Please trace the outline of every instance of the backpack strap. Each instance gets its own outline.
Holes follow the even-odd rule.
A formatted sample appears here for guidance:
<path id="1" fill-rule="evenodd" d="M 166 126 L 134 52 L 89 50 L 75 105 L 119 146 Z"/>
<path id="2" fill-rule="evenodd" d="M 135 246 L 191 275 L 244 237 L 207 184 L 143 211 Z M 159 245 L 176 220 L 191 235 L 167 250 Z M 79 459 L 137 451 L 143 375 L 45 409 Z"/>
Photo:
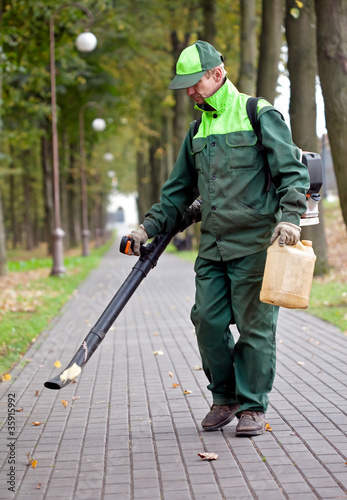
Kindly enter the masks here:
<path id="1" fill-rule="evenodd" d="M 257 115 L 257 111 L 258 101 L 263 97 L 254 98 L 256 97 L 249 97 L 246 104 L 246 108 L 247 114 L 253 129 L 258 139 L 256 145 L 260 151 L 264 151 L 266 149 L 262 142 L 262 135 L 259 121 Z M 268 177 L 268 181 L 266 191 L 269 192 L 271 187 L 271 183 L 272 181 L 270 168 L 266 156 L 265 158 Z"/>
<path id="2" fill-rule="evenodd" d="M 248 117 L 251 123 L 253 129 L 258 139 L 257 143 L 257 147 L 261 150 L 262 150 L 266 149 L 262 143 L 262 135 L 259 122 L 257 115 L 257 109 L 258 101 L 264 98 L 260 97 L 249 97 L 246 104 L 246 109 Z"/>
<path id="3" fill-rule="evenodd" d="M 199 128 L 202 121 L 202 117 L 200 116 L 195 122 L 193 132 L 193 138 L 197 133 Z"/>

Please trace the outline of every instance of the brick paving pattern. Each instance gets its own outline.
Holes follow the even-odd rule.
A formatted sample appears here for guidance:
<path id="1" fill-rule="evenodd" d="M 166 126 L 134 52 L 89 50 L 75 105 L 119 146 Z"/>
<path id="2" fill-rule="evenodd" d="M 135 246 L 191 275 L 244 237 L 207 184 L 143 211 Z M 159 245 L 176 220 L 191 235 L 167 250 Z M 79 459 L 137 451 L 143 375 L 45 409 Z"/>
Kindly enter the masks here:
<path id="1" fill-rule="evenodd" d="M 219 499 L 299 500 L 347 498 L 347 337 L 332 326 L 301 311 L 281 310 L 278 331 L 277 373 L 266 418 L 272 430 L 253 438 L 235 438 L 235 421 L 217 432 L 203 432 L 199 424 L 211 405 L 211 398 L 203 372 L 192 325 L 189 318 L 194 299 L 194 265 L 167 253 L 160 258 L 158 265 L 143 282 L 76 381 L 59 392 L 43 388 L 43 383 L 65 367 L 107 304 L 129 273 L 136 259 L 119 254 L 116 244 L 67 304 L 48 330 L 41 335 L 12 373 L 12 381 L 0 384 L 0 468 L 0 499 L 31 500 L 109 500 L 162 499 L 166 500 Z M 9 436 L 7 417 L 8 395 L 14 393 L 16 401 L 16 428 L 14 437 Z M 11 442 L 15 449 L 15 492 L 8 491 L 11 470 L 9 456 Z M 197 453 L 218 453 L 218 460 L 201 460 Z M 27 454 L 38 463 L 35 469 L 29 464 Z M 53 367 L 56 360 L 61 362 L 62 368 Z M 61 399 L 69 401 L 65 408 Z"/>

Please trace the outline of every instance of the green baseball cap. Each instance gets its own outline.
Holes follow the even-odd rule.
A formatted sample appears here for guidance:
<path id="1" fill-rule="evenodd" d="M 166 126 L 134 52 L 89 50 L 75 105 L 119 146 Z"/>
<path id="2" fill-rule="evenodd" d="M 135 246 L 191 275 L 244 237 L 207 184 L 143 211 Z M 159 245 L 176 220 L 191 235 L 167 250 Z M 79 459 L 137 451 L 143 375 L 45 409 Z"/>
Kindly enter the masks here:
<path id="1" fill-rule="evenodd" d="M 202 77 L 206 71 L 220 65 L 223 61 L 223 57 L 212 45 L 207 42 L 199 40 L 182 51 L 176 65 L 176 75 L 169 86 L 170 89 L 181 89 L 188 88 L 196 84 Z"/>

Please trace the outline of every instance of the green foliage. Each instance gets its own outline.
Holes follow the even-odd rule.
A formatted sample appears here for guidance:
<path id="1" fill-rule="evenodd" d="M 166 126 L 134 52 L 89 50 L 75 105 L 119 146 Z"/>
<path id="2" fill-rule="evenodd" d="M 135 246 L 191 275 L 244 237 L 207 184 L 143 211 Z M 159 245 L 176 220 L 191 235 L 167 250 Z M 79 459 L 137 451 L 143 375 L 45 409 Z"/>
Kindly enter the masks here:
<path id="1" fill-rule="evenodd" d="M 87 54 L 80 54 L 75 47 L 75 38 L 90 21 L 84 12 L 70 4 L 59 10 L 66 3 L 60 0 L 3 0 L 0 36 L 0 74 L 3 98 L 0 113 L 3 125 L 0 130 L 0 187 L 3 195 L 6 233 L 10 242 L 23 241 L 27 236 L 28 226 L 27 213 L 29 209 L 31 232 L 36 231 L 36 238 L 47 241 L 50 236 L 47 232 L 50 214 L 47 210 L 52 204 L 50 169 L 52 152 L 47 150 L 48 164 L 43 172 L 43 139 L 51 145 L 51 86 L 49 31 L 49 22 L 54 12 L 55 58 L 59 148 L 59 163 L 61 190 L 76 199 L 80 199 L 79 111 L 89 101 L 99 102 L 102 116 L 107 122 L 107 129 L 101 134 L 92 130 L 91 123 L 100 113 L 94 108 L 87 108 L 84 115 L 88 187 L 88 205 L 93 208 L 101 198 L 104 211 L 111 184 L 106 172 L 111 169 L 117 173 L 119 190 L 130 192 L 137 188 L 136 170 L 137 152 L 148 147 L 148 143 L 154 139 L 158 140 L 160 150 L 165 155 L 167 144 L 163 143 L 163 118 L 174 105 L 173 93 L 167 88 L 174 72 L 173 33 L 182 41 L 187 40 L 191 43 L 202 36 L 203 28 L 202 4 L 200 0 L 193 0 L 189 3 L 180 0 L 160 2 L 152 0 L 86 0 L 81 4 L 92 12 L 94 21 L 90 29 L 98 37 L 97 49 Z M 235 80 L 238 71 L 239 1 L 217 0 L 216 4 L 217 46 L 224 54 L 229 76 Z M 111 165 L 103 161 L 104 152 L 111 152 L 115 158 Z M 30 200 L 30 208 L 25 206 L 24 185 Z M 80 216 L 78 211 L 71 216 L 78 220 Z M 67 232 L 67 222 L 63 220 L 63 229 Z M 14 172 L 22 172 L 14 177 Z"/>

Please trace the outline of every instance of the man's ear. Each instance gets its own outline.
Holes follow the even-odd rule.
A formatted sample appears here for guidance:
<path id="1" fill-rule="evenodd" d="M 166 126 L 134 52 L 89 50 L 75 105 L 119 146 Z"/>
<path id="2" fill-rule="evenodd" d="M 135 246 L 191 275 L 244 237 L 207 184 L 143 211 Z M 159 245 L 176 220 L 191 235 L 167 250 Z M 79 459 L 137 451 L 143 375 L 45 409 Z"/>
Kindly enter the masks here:
<path id="1" fill-rule="evenodd" d="M 221 68 L 217 67 L 216 67 L 214 71 L 214 78 L 216 82 L 220 82 L 223 78 L 223 72 Z"/>

